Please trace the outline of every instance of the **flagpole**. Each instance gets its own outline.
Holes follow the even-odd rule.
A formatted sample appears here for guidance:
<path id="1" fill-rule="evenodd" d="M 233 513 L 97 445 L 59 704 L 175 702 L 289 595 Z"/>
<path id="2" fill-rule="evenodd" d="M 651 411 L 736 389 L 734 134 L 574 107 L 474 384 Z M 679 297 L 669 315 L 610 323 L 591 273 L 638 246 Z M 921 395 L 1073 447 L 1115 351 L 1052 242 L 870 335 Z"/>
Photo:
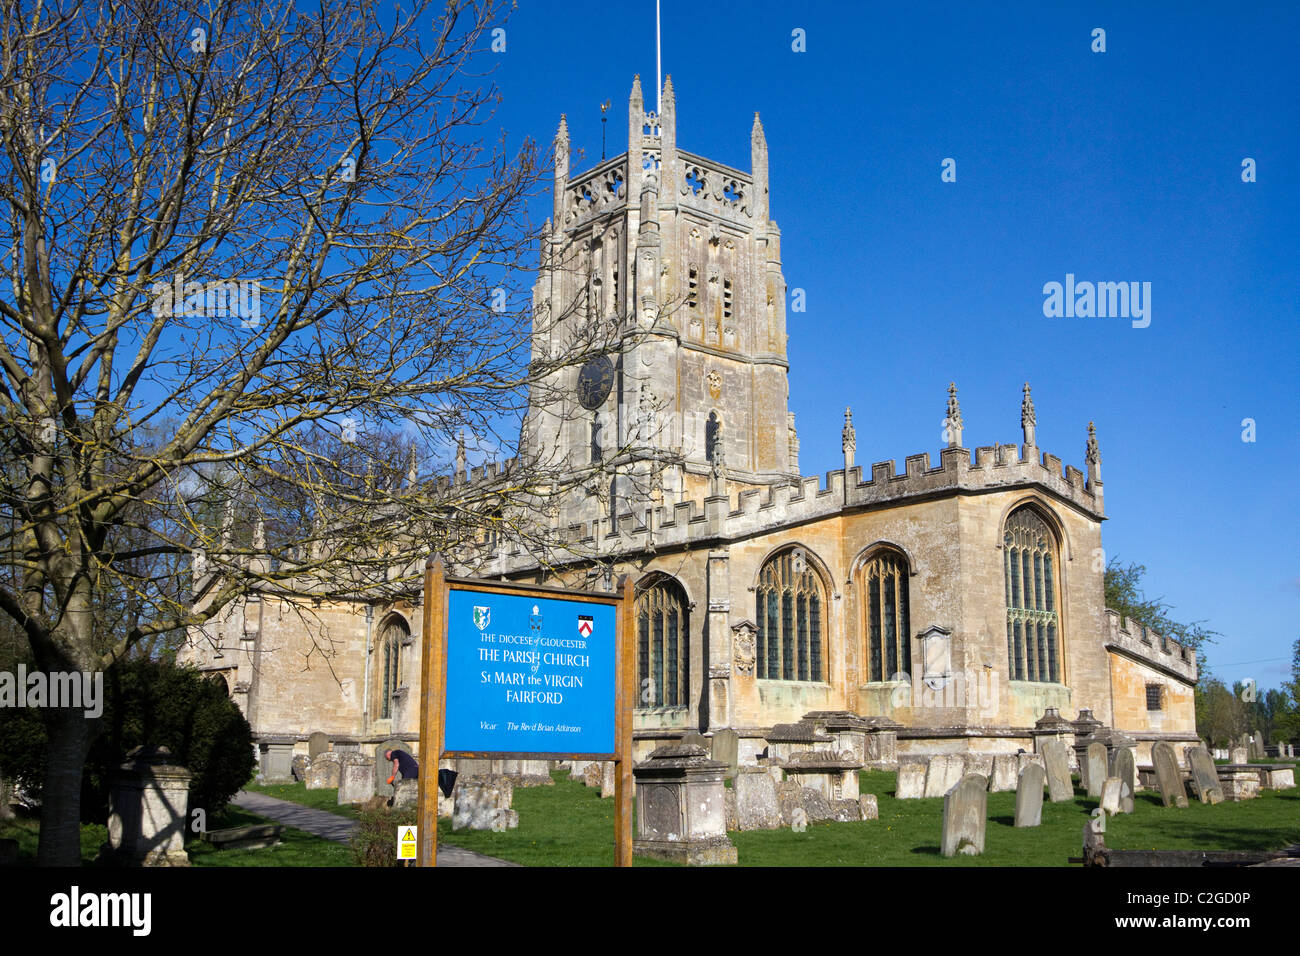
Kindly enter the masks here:
<path id="1" fill-rule="evenodd" d="M 660 0 L 656 0 L 656 79 L 657 83 L 656 116 L 662 116 L 662 77 L 661 54 L 660 13 Z"/>

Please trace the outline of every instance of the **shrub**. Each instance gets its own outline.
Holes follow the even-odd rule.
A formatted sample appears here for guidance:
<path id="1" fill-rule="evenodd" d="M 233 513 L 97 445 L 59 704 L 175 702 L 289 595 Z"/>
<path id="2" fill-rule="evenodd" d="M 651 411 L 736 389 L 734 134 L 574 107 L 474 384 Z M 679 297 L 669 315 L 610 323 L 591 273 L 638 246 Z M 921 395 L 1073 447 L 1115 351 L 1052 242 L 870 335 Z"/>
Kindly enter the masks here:
<path id="1" fill-rule="evenodd" d="M 398 826 L 417 825 L 417 811 L 413 808 L 398 810 L 382 807 L 375 809 L 364 809 L 359 816 L 359 823 L 353 838 L 352 847 L 358 865 L 366 867 L 394 867 L 398 865 L 396 849 Z"/>

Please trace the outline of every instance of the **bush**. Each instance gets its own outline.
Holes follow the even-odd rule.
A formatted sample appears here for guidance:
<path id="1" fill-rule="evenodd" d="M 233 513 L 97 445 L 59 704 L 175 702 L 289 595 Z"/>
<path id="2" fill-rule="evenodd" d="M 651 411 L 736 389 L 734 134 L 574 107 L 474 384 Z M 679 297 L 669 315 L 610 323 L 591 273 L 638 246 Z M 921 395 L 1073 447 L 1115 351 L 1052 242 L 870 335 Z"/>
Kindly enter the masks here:
<path id="1" fill-rule="evenodd" d="M 358 825 L 351 845 L 358 865 L 366 867 L 394 867 L 398 865 L 396 845 L 399 826 L 417 825 L 418 812 L 413 807 L 397 811 L 383 807 L 376 809 L 367 809 L 360 812 Z"/>

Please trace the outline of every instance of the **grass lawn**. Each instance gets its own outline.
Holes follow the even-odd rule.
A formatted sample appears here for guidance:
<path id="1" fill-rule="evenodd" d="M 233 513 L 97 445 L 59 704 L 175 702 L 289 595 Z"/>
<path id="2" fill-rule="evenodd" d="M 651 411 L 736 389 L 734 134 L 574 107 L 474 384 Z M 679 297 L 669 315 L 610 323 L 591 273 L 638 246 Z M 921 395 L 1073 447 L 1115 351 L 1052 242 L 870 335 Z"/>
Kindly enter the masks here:
<path id="1" fill-rule="evenodd" d="M 245 785 L 244 790 L 284 800 L 315 809 L 322 810 L 352 819 L 358 819 L 360 814 L 360 805 L 339 805 L 337 799 L 338 789 L 333 788 L 309 790 L 303 782 L 274 785 L 260 785 L 252 783 Z"/>

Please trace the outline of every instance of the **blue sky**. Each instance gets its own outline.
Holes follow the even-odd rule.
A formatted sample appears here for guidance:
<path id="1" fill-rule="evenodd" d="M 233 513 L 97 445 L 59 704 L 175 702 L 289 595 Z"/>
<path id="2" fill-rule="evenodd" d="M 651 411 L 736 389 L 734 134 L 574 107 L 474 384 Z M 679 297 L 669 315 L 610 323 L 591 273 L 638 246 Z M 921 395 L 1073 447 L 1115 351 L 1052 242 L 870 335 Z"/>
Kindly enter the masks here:
<path id="1" fill-rule="evenodd" d="M 843 408 L 853 405 L 860 464 L 939 450 L 947 382 L 958 383 L 968 446 L 1020 441 L 1021 384 L 1033 385 L 1040 447 L 1081 469 L 1088 421 L 1097 422 L 1109 519 L 1102 529 L 1106 555 L 1147 565 L 1148 595 L 1164 597 L 1180 620 L 1202 620 L 1225 636 L 1207 652 L 1216 675 L 1274 686 L 1287 675 L 1300 607 L 1300 513 L 1293 488 L 1300 474 L 1297 187 L 1300 8 L 1295 5 L 1086 3 L 697 3 L 663 0 L 663 62 L 676 87 L 678 143 L 685 149 L 748 170 L 752 113 L 760 111 L 770 149 L 771 211 L 780 227 L 787 284 L 806 292 L 807 312 L 790 314 L 790 408 L 796 412 L 805 475 L 838 467 Z M 600 156 L 600 103 L 610 98 L 609 154 L 626 149 L 626 102 L 634 72 L 654 101 L 654 0 L 620 3 L 518 1 L 501 53 L 483 55 L 504 100 L 494 120 L 512 136 L 550 142 L 562 111 L 585 169 Z M 1137 329 L 1125 318 L 1046 318 L 1043 285 L 1076 280 L 1151 282 L 1151 324 Z M 956 159 L 956 182 L 941 182 L 941 162 Z M 1105 29 L 1105 52 L 1092 52 L 1094 28 Z M 1242 182 L 1242 161 L 1256 163 L 1256 182 Z M 806 51 L 792 50 L 794 29 L 804 30 Z M 1255 442 L 1242 441 L 1246 418 L 1255 420 Z M 544 219 L 550 198 L 540 197 L 535 214 Z"/>

